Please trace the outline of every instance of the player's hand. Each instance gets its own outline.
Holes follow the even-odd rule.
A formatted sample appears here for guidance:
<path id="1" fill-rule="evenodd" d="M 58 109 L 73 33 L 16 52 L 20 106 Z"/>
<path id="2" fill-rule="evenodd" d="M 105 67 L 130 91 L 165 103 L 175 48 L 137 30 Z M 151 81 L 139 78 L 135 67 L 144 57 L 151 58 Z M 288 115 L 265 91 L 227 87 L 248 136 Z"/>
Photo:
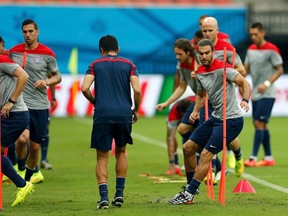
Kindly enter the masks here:
<path id="1" fill-rule="evenodd" d="M 46 88 L 47 84 L 47 81 L 45 80 L 37 80 L 34 85 L 34 88 Z"/>
<path id="2" fill-rule="evenodd" d="M 247 113 L 249 110 L 249 105 L 246 101 L 242 100 L 244 101 L 241 101 L 240 105 L 243 110 Z"/>
<path id="3" fill-rule="evenodd" d="M 159 111 L 161 111 L 168 106 L 167 105 L 166 103 L 161 103 L 156 105 L 156 109 Z"/>
<path id="4" fill-rule="evenodd" d="M 138 121 L 139 113 L 133 110 L 132 120 L 132 124 L 136 123 Z"/>
<path id="5" fill-rule="evenodd" d="M 13 106 L 13 104 L 8 102 L 9 103 L 7 103 L 2 107 L 1 112 L 1 116 L 5 117 L 3 118 L 8 118 L 9 117 L 9 113 Z"/>
<path id="6" fill-rule="evenodd" d="M 263 83 L 259 85 L 257 90 L 258 90 L 259 93 L 262 94 L 265 92 L 268 87 Z"/>
<path id="7" fill-rule="evenodd" d="M 190 122 L 194 124 L 195 121 L 200 118 L 200 113 L 198 112 L 193 111 L 190 115 L 189 120 Z"/>

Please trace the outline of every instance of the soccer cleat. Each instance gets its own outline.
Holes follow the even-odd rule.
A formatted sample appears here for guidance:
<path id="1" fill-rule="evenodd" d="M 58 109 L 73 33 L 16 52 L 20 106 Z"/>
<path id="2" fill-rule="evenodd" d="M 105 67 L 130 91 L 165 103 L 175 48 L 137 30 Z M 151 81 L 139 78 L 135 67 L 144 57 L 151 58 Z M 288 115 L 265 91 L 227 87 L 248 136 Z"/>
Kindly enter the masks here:
<path id="1" fill-rule="evenodd" d="M 43 160 L 42 162 L 41 160 L 40 167 L 40 168 L 45 169 L 52 169 L 52 165 L 47 162 L 48 161 Z"/>
<path id="2" fill-rule="evenodd" d="M 252 159 L 248 159 L 244 162 L 244 166 L 247 167 L 255 167 L 256 165 L 256 160 Z"/>
<path id="3" fill-rule="evenodd" d="M 221 180 L 221 170 L 217 172 L 215 178 L 218 182 L 219 181 Z M 225 171 L 225 174 L 226 176 L 229 175 L 229 172 L 227 168 Z"/>
<path id="4" fill-rule="evenodd" d="M 113 201 L 112 200 L 112 205 L 117 207 L 121 207 L 123 205 L 124 201 L 123 197 L 115 197 Z"/>
<path id="5" fill-rule="evenodd" d="M 169 170 L 165 172 L 165 175 L 177 175 L 182 176 L 183 175 L 181 171 L 180 167 L 176 166 L 175 169 L 176 170 Z"/>
<path id="6" fill-rule="evenodd" d="M 261 160 L 255 164 L 257 165 L 255 166 L 274 166 L 275 164 L 275 160 Z"/>
<path id="7" fill-rule="evenodd" d="M 227 156 L 226 160 L 227 158 L 227 167 L 233 169 L 235 168 L 235 165 L 236 161 L 234 153 L 232 152 L 233 153 L 228 153 Z"/>
<path id="8" fill-rule="evenodd" d="M 99 203 L 97 207 L 99 209 L 108 209 L 109 207 L 109 202 L 107 200 L 103 200 L 98 202 Z"/>
<path id="9" fill-rule="evenodd" d="M 34 185 L 31 183 L 26 181 L 26 185 L 24 187 L 20 188 L 18 188 L 18 190 L 16 194 L 16 198 L 14 202 L 13 202 L 11 206 L 12 206 L 12 207 L 20 204 L 23 203 L 27 195 L 31 194 L 34 190 Z"/>
<path id="10" fill-rule="evenodd" d="M 183 191 L 175 195 L 172 199 L 168 201 L 169 203 L 175 205 L 190 204 L 194 204 L 194 196 L 196 196 L 192 194 L 186 190 Z"/>
<path id="11" fill-rule="evenodd" d="M 5 182 L 9 180 L 9 178 L 5 175 L 3 175 L 2 180 L 2 182 Z"/>
<path id="12" fill-rule="evenodd" d="M 33 173 L 33 174 L 30 180 L 31 183 L 36 184 L 44 181 L 44 177 L 40 170 L 37 172 Z"/>
<path id="13" fill-rule="evenodd" d="M 217 181 L 215 177 L 215 173 L 212 173 L 212 179 L 213 185 L 217 185 L 218 182 Z M 206 176 L 203 181 L 204 181 L 204 182 L 207 186 L 207 176 Z"/>
<path id="14" fill-rule="evenodd" d="M 244 165 L 242 157 L 240 160 L 236 160 L 235 169 L 235 174 L 237 177 L 241 177 L 242 173 L 243 175 L 244 169 Z"/>

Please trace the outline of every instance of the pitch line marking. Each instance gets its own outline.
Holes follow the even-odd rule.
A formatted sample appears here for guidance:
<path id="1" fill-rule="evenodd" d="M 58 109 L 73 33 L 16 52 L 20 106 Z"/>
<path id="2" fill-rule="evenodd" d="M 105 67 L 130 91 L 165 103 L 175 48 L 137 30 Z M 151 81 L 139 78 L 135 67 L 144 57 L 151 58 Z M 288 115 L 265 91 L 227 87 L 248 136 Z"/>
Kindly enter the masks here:
<path id="1" fill-rule="evenodd" d="M 257 183 L 259 184 L 275 190 L 288 194 L 288 188 L 280 187 L 282 186 L 276 185 L 258 178 L 246 173 L 243 173 L 242 176 L 244 178 Z M 167 148 L 165 142 L 158 141 L 150 138 L 146 136 L 133 132 L 133 134 L 132 134 L 134 138 L 139 140 L 148 144 L 155 145 L 163 148 Z M 235 173 L 234 170 L 230 169 L 228 169 L 230 173 Z M 180 152 L 180 153 L 184 154 L 181 152 Z"/>
<path id="2" fill-rule="evenodd" d="M 278 191 L 284 193 L 288 194 L 288 188 L 285 188 L 278 185 L 273 184 L 258 178 L 253 176 L 249 174 L 244 173 L 243 172 L 242 177 L 259 184 L 267 187 Z M 166 143 L 164 142 L 155 140 L 143 135 L 133 132 L 132 135 L 134 138 L 146 143 L 149 144 L 161 147 L 166 149 Z M 92 124 L 92 120 L 90 120 L 88 121 L 82 118 L 75 118 L 75 120 L 83 124 L 90 125 Z M 229 172 L 234 173 L 234 170 L 230 169 L 229 168 Z M 181 151 L 178 153 L 183 154 Z"/>

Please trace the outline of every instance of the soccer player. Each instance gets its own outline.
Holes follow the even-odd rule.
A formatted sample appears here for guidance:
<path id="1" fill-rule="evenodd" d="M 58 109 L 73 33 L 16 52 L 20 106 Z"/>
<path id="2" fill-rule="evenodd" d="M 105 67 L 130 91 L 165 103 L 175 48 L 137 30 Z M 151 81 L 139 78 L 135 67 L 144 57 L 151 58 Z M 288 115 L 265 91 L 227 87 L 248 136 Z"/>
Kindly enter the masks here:
<path id="1" fill-rule="evenodd" d="M 209 164 L 213 157 L 223 149 L 223 70 L 223 62 L 213 57 L 214 51 L 214 46 L 212 41 L 208 39 L 202 39 L 198 45 L 198 52 L 200 59 L 202 65 L 196 70 L 197 84 L 197 94 L 194 109 L 190 116 L 190 120 L 193 122 L 199 118 L 199 112 L 205 103 L 206 92 L 208 95 L 214 110 L 209 119 L 199 126 L 192 134 L 190 138 L 183 146 L 185 167 L 195 171 L 193 179 L 187 187 L 181 192 L 177 194 L 168 203 L 178 205 L 183 204 L 190 204 L 194 203 L 194 197 L 197 192 L 201 182 L 207 174 L 209 166 Z M 235 91 L 234 83 L 243 89 L 242 94 L 243 99 L 239 105 L 247 112 L 249 109 L 248 99 L 250 94 L 250 88 L 249 84 L 241 74 L 227 63 L 227 96 L 226 105 L 227 109 L 226 113 L 227 117 L 227 136 L 226 134 L 227 143 L 229 143 L 237 137 L 242 130 L 244 121 L 242 113 L 238 105 L 237 99 Z M 203 148 L 201 154 L 199 163 L 196 170 L 196 150 Z M 240 176 L 244 169 L 243 165 L 241 169 L 235 170 L 236 174 Z M 231 146 L 233 149 L 235 146 Z"/>
<path id="2" fill-rule="evenodd" d="M 0 34 L 0 55 L 8 55 L 8 50 L 5 49 L 5 43 L 3 38 Z"/>
<path id="3" fill-rule="evenodd" d="M 15 206 L 22 203 L 25 199 L 27 195 L 31 193 L 34 189 L 34 185 L 29 182 L 24 180 L 15 170 L 11 162 L 7 157 L 3 155 L 4 148 L 8 147 L 9 145 L 14 144 L 16 140 L 24 130 L 29 121 L 29 113 L 27 108 L 23 100 L 22 96 L 22 92 L 29 78 L 27 74 L 19 65 L 15 63 L 6 55 L 0 55 L 0 94 L 1 102 L 0 100 L 1 114 L 1 153 L 1 169 L 4 174 L 15 184 L 18 189 L 16 194 L 16 198 L 12 205 Z"/>
<path id="4" fill-rule="evenodd" d="M 214 48 L 215 49 L 214 53 L 214 57 L 220 60 L 223 60 L 224 56 L 224 47 L 226 47 L 227 61 L 228 63 L 233 64 L 233 50 L 235 50 L 235 49 L 232 44 L 224 40 L 218 38 L 219 32 L 218 21 L 213 17 L 207 17 L 202 21 L 202 25 L 201 27 L 204 38 L 209 39 L 213 42 Z M 228 150 L 227 155 L 227 166 L 230 168 L 235 168 L 235 166 L 243 166 L 239 164 L 243 162 L 243 158 L 241 161 L 240 159 L 241 155 L 237 155 L 234 151 L 234 155 L 230 150 L 228 145 L 229 152 Z M 234 67 L 242 76 L 246 76 L 245 68 L 239 56 L 235 51 L 234 62 Z M 234 145 L 238 146 L 240 141 L 237 137 L 236 139 L 232 141 L 232 145 Z M 209 102 L 209 107 L 211 107 L 211 105 Z"/>
<path id="5" fill-rule="evenodd" d="M 283 66 L 283 61 L 277 46 L 265 40 L 265 30 L 262 24 L 257 22 L 252 24 L 249 30 L 250 36 L 253 43 L 248 48 L 245 60 L 245 67 L 247 72 L 251 74 L 253 86 L 252 93 L 252 110 L 253 122 L 255 130 L 252 152 L 248 160 L 243 163 L 248 167 L 263 166 L 275 166 L 275 161 L 273 158 L 271 150 L 270 135 L 268 123 L 275 100 L 276 92 L 274 82 L 284 73 Z M 261 142 L 263 145 L 265 154 L 264 159 L 257 162 L 257 157 Z"/>
<path id="6" fill-rule="evenodd" d="M 189 85 L 193 92 L 196 92 L 197 87 L 196 84 L 195 74 L 194 69 L 195 71 L 194 63 L 195 65 L 195 59 L 194 50 L 189 40 L 182 38 L 179 39 L 174 42 L 174 53 L 177 59 L 180 64 L 179 66 L 180 78 L 179 84 L 171 96 L 164 102 L 156 105 L 156 110 L 161 111 L 167 107 L 178 99 L 183 95 L 186 90 L 187 86 Z M 185 111 L 189 114 L 184 116 L 188 117 L 188 119 L 183 118 L 177 129 L 182 137 L 182 142 L 185 143 L 189 138 L 192 132 L 194 127 L 196 127 L 197 123 L 195 121 L 195 125 L 189 122 L 189 115 L 193 109 L 194 103 Z M 188 184 L 192 178 L 191 174 L 191 170 L 187 170 L 185 166 L 187 182 Z"/>
<path id="7" fill-rule="evenodd" d="M 190 113 L 185 111 L 187 111 L 187 110 L 195 100 L 195 96 L 191 96 L 182 99 L 176 102 L 173 105 L 169 111 L 167 118 L 167 126 L 166 141 L 168 153 L 169 164 L 168 171 L 164 174 L 171 175 L 182 175 L 180 167 L 179 168 L 177 149 L 177 143 L 175 140 L 176 138 L 177 128 L 180 123 L 191 124 L 190 122 L 184 122 L 190 119 L 189 118 Z M 187 115 L 188 118 L 185 118 L 184 115 Z M 183 123 L 182 121 L 183 118 Z"/>
<path id="8" fill-rule="evenodd" d="M 105 35 L 99 41 L 99 49 L 102 57 L 92 62 L 88 68 L 82 84 L 82 94 L 94 105 L 93 126 L 91 138 L 91 148 L 95 148 L 97 161 L 95 171 L 99 189 L 100 199 L 97 209 L 105 209 L 109 208 L 108 188 L 108 174 L 107 165 L 112 144 L 114 138 L 116 146 L 115 150 L 116 162 L 116 191 L 111 205 L 121 207 L 124 201 L 123 197 L 124 193 L 124 189 L 127 171 L 127 160 L 125 152 L 127 143 L 134 144 L 131 136 L 132 128 L 132 124 L 138 121 L 138 111 L 142 97 L 141 88 L 139 80 L 138 70 L 134 64 L 129 60 L 118 55 L 119 48 L 117 39 L 111 35 Z M 132 109 L 131 88 L 132 85 L 134 96 L 134 109 Z M 90 88 L 94 82 L 94 90 L 92 94 Z"/>
<path id="9" fill-rule="evenodd" d="M 41 182 L 45 179 L 40 170 L 34 174 L 39 158 L 40 145 L 46 137 L 48 124 L 49 106 L 49 102 L 47 98 L 47 93 L 46 88 L 49 86 L 53 86 L 61 82 L 61 76 L 59 72 L 55 54 L 53 52 L 50 48 L 38 42 L 39 29 L 37 23 L 31 19 L 27 19 L 22 22 L 22 32 L 24 39 L 24 43 L 17 45 L 10 49 L 10 56 L 15 62 L 22 65 L 23 62 L 25 70 L 29 76 L 29 80 L 23 92 L 24 101 L 29 109 L 30 119 L 30 123 L 21 135 L 16 143 L 16 149 L 18 161 L 18 167 L 20 171 L 25 171 L 25 162 L 27 151 L 27 144 L 29 140 L 30 145 L 29 152 L 26 163 L 26 167 L 25 180 L 35 183 Z"/>

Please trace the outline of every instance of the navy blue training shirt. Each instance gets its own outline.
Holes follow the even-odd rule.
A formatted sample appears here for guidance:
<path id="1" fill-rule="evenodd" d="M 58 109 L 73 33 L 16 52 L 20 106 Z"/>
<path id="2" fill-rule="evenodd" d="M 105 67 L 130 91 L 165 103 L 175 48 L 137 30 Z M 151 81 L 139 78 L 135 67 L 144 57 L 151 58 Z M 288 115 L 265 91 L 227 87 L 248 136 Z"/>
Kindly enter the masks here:
<path id="1" fill-rule="evenodd" d="M 91 63 L 86 72 L 86 75 L 90 74 L 95 76 L 94 81 L 94 91 L 95 95 L 94 110 L 94 124 L 113 123 L 132 123 L 132 102 L 131 95 L 130 76 L 139 76 L 138 71 L 135 65 L 128 59 L 119 56 L 115 56 L 107 55 L 96 60 Z"/>

